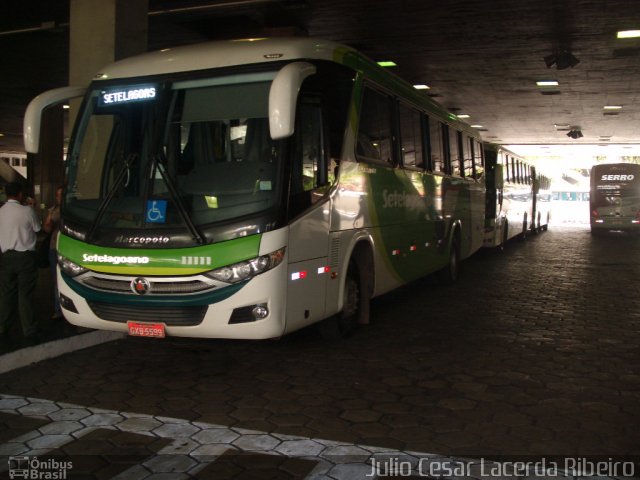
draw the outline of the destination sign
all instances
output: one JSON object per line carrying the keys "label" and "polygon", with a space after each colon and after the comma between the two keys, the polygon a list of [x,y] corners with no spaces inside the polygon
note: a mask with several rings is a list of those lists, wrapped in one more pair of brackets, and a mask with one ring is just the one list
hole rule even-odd
{"label": "destination sign", "polygon": [[156,86],[136,86],[134,87],[123,88],[115,90],[102,91],[99,98],[99,102],[100,106],[104,106],[134,102],[152,100],[156,97]]}

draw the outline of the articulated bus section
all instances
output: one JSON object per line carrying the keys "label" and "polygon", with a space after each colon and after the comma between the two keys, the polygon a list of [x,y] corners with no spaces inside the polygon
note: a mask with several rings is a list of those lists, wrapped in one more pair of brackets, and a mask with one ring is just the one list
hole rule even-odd
{"label": "articulated bus section", "polygon": [[551,216],[551,202],[550,179],[544,175],[539,173],[520,156],[498,145],[484,144],[487,188],[486,201],[484,247],[503,247],[508,240],[517,237],[524,238],[530,233],[535,233],[547,229]]}

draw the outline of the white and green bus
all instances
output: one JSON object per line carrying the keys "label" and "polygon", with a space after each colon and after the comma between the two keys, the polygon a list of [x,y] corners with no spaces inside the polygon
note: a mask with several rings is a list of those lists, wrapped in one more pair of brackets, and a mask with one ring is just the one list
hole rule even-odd
{"label": "white and green bus", "polygon": [[483,157],[479,135],[422,93],[349,47],[308,37],[217,42],[164,50],[122,60],[104,68],[86,90],[70,87],[48,91],[31,102],[25,117],[26,151],[37,153],[41,109],[75,96],[84,96],[69,146],[61,231],[58,239],[60,300],[67,321],[79,326],[125,332],[131,335],[262,339],[278,337],[327,318],[344,333],[369,320],[369,299],[437,270],[449,281],[458,275],[459,262],[483,246],[484,209]]}
{"label": "white and green bus", "polygon": [[529,231],[537,231],[535,207],[536,191],[534,179],[535,175],[535,170],[525,162],[524,158],[499,145],[485,143],[484,147],[486,170],[486,185],[487,189],[485,234],[484,247],[496,247],[503,248],[507,241],[515,237],[525,238]]}

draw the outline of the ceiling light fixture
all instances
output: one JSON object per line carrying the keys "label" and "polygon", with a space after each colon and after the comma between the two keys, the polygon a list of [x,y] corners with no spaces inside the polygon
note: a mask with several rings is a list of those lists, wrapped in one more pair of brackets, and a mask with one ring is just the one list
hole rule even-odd
{"label": "ceiling light fixture", "polygon": [[556,68],[559,70],[567,69],[568,68],[572,68],[581,62],[572,54],[566,50],[560,50],[555,52],[550,55],[544,57],[544,60],[547,67],[550,68],[555,64]]}
{"label": "ceiling light fixture", "polygon": [[544,80],[540,81],[536,81],[536,85],[539,87],[545,87],[554,86],[558,86],[559,84],[559,82],[554,80]]}
{"label": "ceiling light fixture", "polygon": [[395,62],[391,61],[378,61],[377,64],[382,67],[393,67],[397,66]]}
{"label": "ceiling light fixture", "polygon": [[619,110],[623,108],[621,105],[605,105],[603,108],[606,110]]}
{"label": "ceiling light fixture", "polygon": [[626,38],[635,38],[640,37],[640,30],[628,30],[626,31],[618,31],[617,34],[617,38],[621,39]]}
{"label": "ceiling light fixture", "polygon": [[424,84],[416,84],[412,86],[418,90],[427,90],[431,88],[428,85]]}
{"label": "ceiling light fixture", "polygon": [[459,114],[458,113],[457,118],[462,119],[466,119],[470,118],[470,115],[466,114]]}
{"label": "ceiling light fixture", "polygon": [[485,127],[482,125],[477,124],[475,125],[471,125],[472,128],[480,129]]}

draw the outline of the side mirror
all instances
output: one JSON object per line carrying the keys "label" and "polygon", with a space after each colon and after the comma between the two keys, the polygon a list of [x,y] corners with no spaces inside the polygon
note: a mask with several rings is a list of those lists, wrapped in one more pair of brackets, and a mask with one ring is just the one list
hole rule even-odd
{"label": "side mirror", "polygon": [[32,100],[27,107],[24,118],[23,127],[23,134],[25,149],[28,153],[38,154],[40,138],[40,129],[42,113],[46,108],[65,102],[70,99],[83,96],[86,90],[86,87],[64,87],[47,91],[39,95]]}
{"label": "side mirror", "polygon": [[497,164],[494,169],[494,184],[496,189],[502,190],[504,187],[504,178],[503,165]]}
{"label": "side mirror", "polygon": [[295,125],[295,119],[297,100],[302,83],[307,77],[316,73],[316,67],[308,62],[294,62],[285,66],[278,72],[271,85],[269,95],[269,119],[270,135],[273,140],[283,139],[290,136],[294,133]]}

